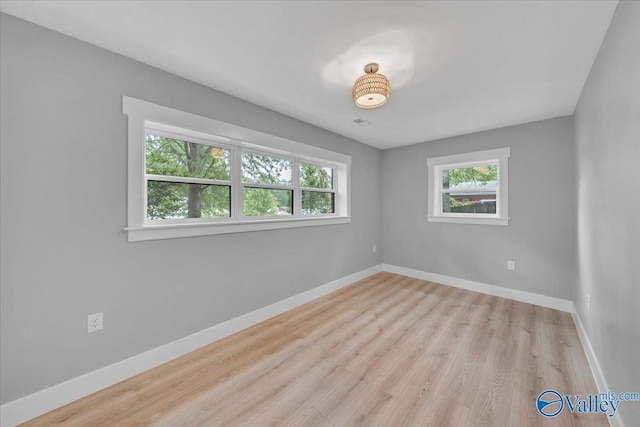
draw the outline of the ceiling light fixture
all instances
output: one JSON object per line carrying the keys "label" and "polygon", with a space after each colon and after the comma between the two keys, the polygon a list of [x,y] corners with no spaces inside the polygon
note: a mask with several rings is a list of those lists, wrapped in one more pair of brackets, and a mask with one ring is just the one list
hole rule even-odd
{"label": "ceiling light fixture", "polygon": [[369,63],[364,68],[366,74],[358,78],[354,84],[352,92],[354,102],[358,107],[367,109],[378,108],[387,102],[390,94],[390,83],[385,75],[377,73],[379,67],[377,63]]}

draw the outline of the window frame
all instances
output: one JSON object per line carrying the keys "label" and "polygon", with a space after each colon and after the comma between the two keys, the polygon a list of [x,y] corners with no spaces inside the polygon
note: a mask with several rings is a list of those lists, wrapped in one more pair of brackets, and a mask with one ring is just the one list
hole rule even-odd
{"label": "window frame", "polygon": [[[129,97],[123,95],[123,114],[128,115],[128,218],[126,230],[129,242],[138,241],[278,229],[350,223],[350,177],[351,157],[346,155],[209,118]],[[147,220],[147,182],[151,174],[146,174],[146,133],[222,148],[230,150],[230,180],[226,181],[184,177],[166,176],[170,182],[188,182],[230,186],[230,217],[219,217]],[[334,195],[334,212],[327,214],[303,214],[301,196],[306,187],[300,187],[300,163],[331,167],[333,176],[333,189],[309,189],[313,191],[331,191]],[[292,161],[292,185],[244,183],[242,179],[242,151]],[[244,187],[293,190],[293,209],[291,215],[244,216]]]}
{"label": "window frame", "polygon": [[[202,145],[208,145],[228,150],[230,151],[229,161],[230,165],[229,181],[203,178],[198,178],[164,175],[147,174],[146,169],[146,145],[145,145],[144,160],[144,207],[145,211],[144,220],[144,225],[162,225],[190,223],[201,223],[217,221],[228,221],[232,218],[231,214],[227,217],[188,218],[174,219],[162,219],[148,220],[146,213],[148,202],[147,197],[149,180],[166,182],[183,183],[191,183],[207,185],[228,186],[230,190],[230,211],[233,211],[233,164],[232,160],[234,147],[228,141],[223,143],[217,141],[224,140],[214,135],[198,137],[194,137],[189,135],[178,132],[166,131],[166,125],[161,124],[150,121],[145,121],[145,143],[147,134],[184,141],[191,142]],[[149,179],[149,177],[160,177],[157,180]]]}
{"label": "window frame", "polygon": [[[510,156],[510,147],[504,148],[427,158],[428,176],[428,222],[437,222],[492,225],[508,225],[509,218],[508,213],[508,160]],[[498,174],[496,196],[496,214],[481,214],[446,212],[442,212],[442,197],[444,193],[442,189],[442,171],[450,169],[474,167],[497,164]]]}
{"label": "window frame", "polygon": [[[335,168],[330,165],[326,164],[322,164],[317,162],[311,161],[302,161],[298,163],[297,173],[300,174],[300,170],[302,163],[322,168],[332,168],[332,185],[330,189],[325,188],[305,187],[300,185],[299,190],[299,199],[301,200],[300,207],[302,210],[302,192],[306,191],[311,192],[324,193],[328,193],[333,194],[334,213],[336,210],[336,206],[335,208],[337,194],[336,193],[336,188],[338,185],[338,176],[336,173]],[[305,217],[320,217],[325,216],[330,214],[304,214]]]}
{"label": "window frame", "polygon": [[[240,162],[239,166],[240,170],[240,187],[239,192],[241,205],[238,211],[238,217],[244,220],[265,220],[269,219],[284,220],[298,217],[295,215],[296,205],[296,182],[294,169],[297,163],[296,158],[292,155],[275,154],[267,151],[255,149],[241,149],[239,150]],[[244,182],[242,178],[242,153],[248,153],[263,156],[273,157],[291,162],[291,185],[283,184],[269,184]],[[246,188],[258,188],[274,190],[281,190],[292,191],[292,211],[291,215],[246,216],[244,210],[244,196]]]}

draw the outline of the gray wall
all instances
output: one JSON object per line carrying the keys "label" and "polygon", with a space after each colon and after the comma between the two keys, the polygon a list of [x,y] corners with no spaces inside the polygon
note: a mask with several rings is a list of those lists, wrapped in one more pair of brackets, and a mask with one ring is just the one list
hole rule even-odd
{"label": "gray wall", "polygon": [[[621,2],[578,105],[575,118],[566,117],[441,140],[383,152],[207,88],[131,60],[6,15],[1,15],[1,121],[0,150],[2,191],[0,195],[1,255],[0,324],[1,402],[4,403],[166,343],[327,282],[382,262],[392,264],[562,298],[574,299],[612,391],[637,391],[640,383],[640,283],[635,266],[639,260],[640,104],[640,3]],[[121,95],[137,97],[353,156],[352,179],[352,224],[136,243],[128,244],[122,230],[126,222],[126,118],[121,113]],[[510,225],[505,227],[426,222],[427,157],[510,146]],[[105,312],[105,331],[86,335],[86,314]],[[620,407],[627,424],[640,417],[640,404],[627,402]],[[506,259],[517,260],[517,271],[506,271]],[[592,296],[591,311],[586,308],[586,293]],[[375,254],[370,251],[372,243],[383,247]]]}
{"label": "gray wall", "polygon": [[[573,298],[611,391],[640,391],[640,274],[638,269],[640,258],[640,2],[620,2],[586,83],[575,113],[575,128],[579,185],[577,235],[579,276]],[[620,413],[628,426],[640,419],[640,402],[628,402],[621,405]],[[591,294],[591,309],[587,309],[586,294]]]}
{"label": "gray wall", "polygon": [[[382,262],[382,252],[372,253],[372,244],[381,246],[380,155],[378,150],[196,84],[107,51],[3,14],[1,18],[1,245],[1,400],[2,404],[158,346],[309,289]],[[126,117],[121,114],[121,95],[127,95],[354,156],[352,166],[352,224],[133,243],[127,243],[123,228],[126,224]],[[90,335],[86,334],[86,314],[104,311],[105,330]]]}
{"label": "gray wall", "polygon": [[[571,298],[571,288],[575,279],[575,210],[574,149],[571,117],[564,117],[382,151],[383,249],[385,263],[566,299]],[[509,173],[509,212],[511,219],[509,226],[477,225],[427,222],[427,158],[437,156],[492,149],[510,146]],[[507,271],[506,266],[508,258],[516,261],[516,271]]]}

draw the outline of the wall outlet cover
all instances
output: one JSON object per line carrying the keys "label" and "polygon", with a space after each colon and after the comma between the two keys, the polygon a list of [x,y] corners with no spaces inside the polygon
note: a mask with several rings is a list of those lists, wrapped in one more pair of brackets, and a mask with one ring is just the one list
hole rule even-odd
{"label": "wall outlet cover", "polygon": [[87,316],[87,333],[97,332],[103,329],[103,312],[91,314]]}

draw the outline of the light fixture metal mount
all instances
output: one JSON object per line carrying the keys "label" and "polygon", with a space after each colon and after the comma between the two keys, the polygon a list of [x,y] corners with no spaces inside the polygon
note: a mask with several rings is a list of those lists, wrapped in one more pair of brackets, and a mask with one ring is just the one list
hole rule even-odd
{"label": "light fixture metal mount", "polygon": [[354,84],[352,91],[353,100],[357,107],[367,109],[378,108],[386,103],[390,94],[390,84],[388,79],[385,75],[378,73],[379,67],[378,63],[369,63],[363,68],[366,74],[358,78]]}
{"label": "light fixture metal mount", "polygon": [[369,74],[370,73],[377,73],[377,72],[379,69],[379,65],[376,63],[369,63],[364,67],[364,71]]}

